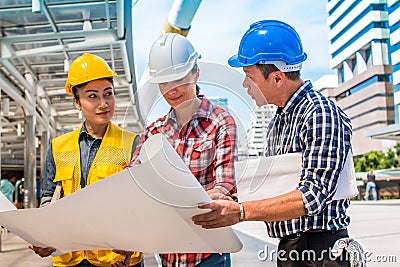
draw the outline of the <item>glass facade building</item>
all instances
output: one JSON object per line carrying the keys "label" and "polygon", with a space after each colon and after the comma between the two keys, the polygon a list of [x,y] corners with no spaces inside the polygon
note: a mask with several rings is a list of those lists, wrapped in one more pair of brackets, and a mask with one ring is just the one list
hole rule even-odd
{"label": "glass facade building", "polygon": [[399,56],[395,53],[400,53],[399,36],[400,1],[366,0],[361,1],[353,0],[332,0],[327,3],[329,33],[328,35],[330,43],[329,52],[331,56],[330,68],[337,70],[338,86],[331,91],[331,98],[335,99],[338,104],[351,118],[353,126],[353,145],[354,155],[361,155],[372,150],[385,151],[393,145],[395,141],[383,139],[371,139],[368,132],[387,127],[399,121],[398,111],[397,107],[400,103],[400,95],[396,98],[400,80]]}

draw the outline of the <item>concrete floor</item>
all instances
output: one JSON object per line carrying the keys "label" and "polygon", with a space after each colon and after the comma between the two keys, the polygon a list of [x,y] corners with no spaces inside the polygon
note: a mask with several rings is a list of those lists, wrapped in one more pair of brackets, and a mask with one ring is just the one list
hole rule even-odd
{"label": "concrete floor", "polygon": [[[365,250],[370,252],[369,262],[367,266],[388,267],[400,266],[400,200],[374,201],[353,201],[348,211],[351,217],[351,224],[349,228],[350,235],[362,244]],[[244,222],[233,227],[235,229],[244,246],[240,252],[232,254],[232,266],[275,266],[275,263],[269,259],[265,259],[265,252],[269,252],[276,249],[278,240],[269,238],[267,236],[264,223],[260,222]],[[27,243],[12,233],[2,235],[0,258],[0,267],[20,267],[24,266],[35,267],[48,267],[52,266],[50,258],[42,259],[27,248]],[[153,255],[146,255],[145,260],[145,266],[156,267],[157,264]]]}

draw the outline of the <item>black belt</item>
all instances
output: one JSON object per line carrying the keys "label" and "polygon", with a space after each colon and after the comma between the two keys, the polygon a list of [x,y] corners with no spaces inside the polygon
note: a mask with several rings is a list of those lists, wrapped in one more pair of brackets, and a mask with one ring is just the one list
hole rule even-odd
{"label": "black belt", "polygon": [[279,239],[291,239],[302,236],[309,235],[332,235],[337,234],[343,232],[347,232],[347,229],[345,228],[343,229],[335,230],[317,229],[312,229],[305,231],[300,232],[285,236]]}

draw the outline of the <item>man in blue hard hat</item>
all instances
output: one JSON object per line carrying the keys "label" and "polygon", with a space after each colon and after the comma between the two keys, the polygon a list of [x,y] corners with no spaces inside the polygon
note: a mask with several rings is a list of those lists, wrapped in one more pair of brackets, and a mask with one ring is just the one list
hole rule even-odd
{"label": "man in blue hard hat", "polygon": [[[340,257],[334,258],[331,253],[337,240],[349,240],[347,229],[351,218],[345,213],[350,203],[349,199],[334,200],[339,175],[351,150],[352,129],[350,120],[342,110],[331,101],[313,89],[311,82],[300,80],[300,70],[307,57],[298,34],[293,28],[284,22],[273,20],[266,20],[253,23],[242,38],[238,53],[229,59],[229,65],[233,67],[242,67],[245,74],[243,85],[258,106],[274,103],[278,108],[267,135],[266,156],[300,152],[302,156],[302,171],[298,187],[290,192],[276,197],[240,203],[221,199],[199,207],[212,210],[211,212],[194,216],[192,221],[205,228],[214,228],[232,225],[242,221],[265,221],[269,235],[279,239],[277,265],[282,266],[349,266],[348,254],[344,253]],[[301,256],[293,258],[293,254]]]}

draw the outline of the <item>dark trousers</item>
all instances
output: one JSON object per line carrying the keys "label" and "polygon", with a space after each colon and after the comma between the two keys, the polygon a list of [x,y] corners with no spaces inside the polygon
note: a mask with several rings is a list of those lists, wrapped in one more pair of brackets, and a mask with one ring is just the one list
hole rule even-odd
{"label": "dark trousers", "polygon": [[304,267],[308,266],[329,267],[343,266],[348,267],[350,266],[349,261],[349,255],[344,251],[342,255],[335,259],[331,252],[337,239],[348,237],[348,233],[347,230],[330,231],[318,231],[320,230],[312,231],[313,230],[303,233],[290,235],[281,239],[278,246],[277,263],[277,267]]}

